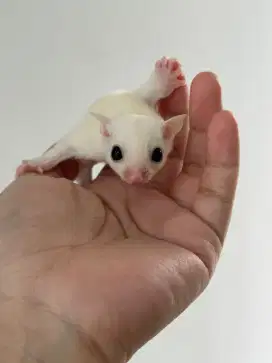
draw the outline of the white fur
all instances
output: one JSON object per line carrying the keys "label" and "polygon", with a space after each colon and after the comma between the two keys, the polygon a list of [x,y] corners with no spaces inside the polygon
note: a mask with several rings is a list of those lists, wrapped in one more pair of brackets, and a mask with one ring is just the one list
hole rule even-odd
{"label": "white fur", "polygon": [[[173,140],[171,139],[167,141],[163,139],[163,133],[164,121],[155,108],[156,102],[161,98],[168,95],[174,88],[178,86],[178,82],[173,86],[173,79],[168,82],[164,72],[162,77],[155,68],[150,78],[145,84],[135,91],[117,91],[100,98],[90,105],[85,115],[80,122],[42,155],[27,161],[28,165],[46,170],[50,169],[62,161],[66,159],[74,158],[87,161],[79,176],[79,181],[82,185],[89,182],[90,169],[96,162],[107,162],[122,178],[122,172],[126,166],[138,167],[142,165],[148,166],[153,176],[161,166],[150,166],[148,158],[148,152],[152,147],[159,146],[163,148],[166,156],[171,149]],[[123,161],[119,163],[113,163],[110,157],[110,151],[113,144],[121,145],[125,151],[125,156]],[[101,115],[109,121],[108,127],[111,133],[111,137],[106,137],[101,134],[101,127],[103,124],[97,115]],[[180,126],[178,130],[182,127],[183,117],[180,121]],[[171,82],[171,88],[168,83]],[[164,159],[163,164],[167,161]]]}

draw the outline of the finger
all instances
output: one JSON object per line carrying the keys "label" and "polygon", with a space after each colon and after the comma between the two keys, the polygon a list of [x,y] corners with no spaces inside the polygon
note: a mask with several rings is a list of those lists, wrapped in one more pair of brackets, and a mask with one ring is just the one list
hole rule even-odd
{"label": "finger", "polygon": [[204,72],[197,75],[193,80],[190,95],[190,104],[189,108],[190,122],[190,133],[188,141],[188,147],[186,152],[185,167],[187,166],[194,165],[202,169],[205,161],[205,156],[207,133],[209,125],[214,114],[222,109],[221,93],[221,89],[216,77],[213,73]]}
{"label": "finger", "polygon": [[207,142],[206,163],[199,187],[193,206],[193,211],[212,227],[223,241],[227,230],[235,193],[238,175],[239,165],[239,138],[237,125],[235,120],[231,113],[227,111],[221,111],[214,116],[208,132]]}
{"label": "finger", "polygon": [[207,131],[212,118],[214,114],[222,109],[221,94],[221,89],[215,75],[209,72],[204,72],[197,75],[193,80],[190,93],[190,104],[189,106],[190,128],[184,162],[182,172],[174,186],[172,193],[174,198],[176,199],[185,206],[189,207],[192,205],[199,183],[205,162],[205,158],[207,142]]}

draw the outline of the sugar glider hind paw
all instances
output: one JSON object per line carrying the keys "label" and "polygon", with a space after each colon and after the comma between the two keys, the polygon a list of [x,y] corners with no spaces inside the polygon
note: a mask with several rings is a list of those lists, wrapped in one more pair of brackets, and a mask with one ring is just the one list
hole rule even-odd
{"label": "sugar glider hind paw", "polygon": [[23,175],[28,173],[32,173],[43,174],[43,169],[41,167],[37,166],[33,166],[29,165],[26,161],[23,161],[21,165],[18,166],[16,170],[15,177],[17,178]]}
{"label": "sugar glider hind paw", "polygon": [[181,65],[180,65],[179,61],[173,58],[162,57],[162,58],[157,61],[155,65],[155,71],[159,80],[160,80],[161,84],[161,86],[167,89],[167,93],[172,93],[175,89],[186,85],[186,82],[185,77],[181,69]]}

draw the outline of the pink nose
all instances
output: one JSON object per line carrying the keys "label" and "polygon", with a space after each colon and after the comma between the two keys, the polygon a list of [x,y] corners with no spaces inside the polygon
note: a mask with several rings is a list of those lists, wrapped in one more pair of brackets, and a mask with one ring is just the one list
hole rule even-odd
{"label": "pink nose", "polygon": [[124,173],[124,178],[126,182],[131,184],[136,183],[141,183],[145,181],[146,177],[146,170],[144,169],[135,169],[127,168]]}

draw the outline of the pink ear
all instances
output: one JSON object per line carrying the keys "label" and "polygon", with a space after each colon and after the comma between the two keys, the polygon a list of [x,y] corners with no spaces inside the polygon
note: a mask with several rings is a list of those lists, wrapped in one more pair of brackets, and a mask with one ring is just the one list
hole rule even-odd
{"label": "pink ear", "polygon": [[107,125],[101,124],[100,127],[100,133],[105,137],[109,137],[110,135],[110,134],[106,126]]}
{"label": "pink ear", "polygon": [[177,115],[179,116],[175,116],[165,121],[163,125],[163,138],[166,140],[168,140],[175,137],[180,130],[182,129],[184,122],[187,117],[187,115]]}
{"label": "pink ear", "polygon": [[110,123],[110,119],[107,117],[101,114],[96,113],[94,112],[90,112],[93,116],[99,120],[100,124],[100,132],[103,136],[108,137],[110,136],[109,127]]}
{"label": "pink ear", "polygon": [[170,125],[166,123],[163,127],[163,137],[165,140],[169,140],[171,138],[172,134],[171,125]]}

